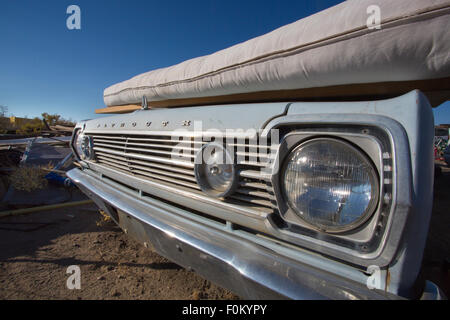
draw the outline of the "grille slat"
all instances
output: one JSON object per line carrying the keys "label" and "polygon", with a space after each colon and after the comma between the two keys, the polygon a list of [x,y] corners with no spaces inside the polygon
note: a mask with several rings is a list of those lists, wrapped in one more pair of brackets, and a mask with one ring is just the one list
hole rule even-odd
{"label": "grille slat", "polygon": [[267,149],[276,150],[277,148],[276,146],[268,145],[269,146],[259,145],[255,145],[236,143],[227,143],[228,146],[232,146],[240,148],[245,148],[256,149]]}
{"label": "grille slat", "polygon": [[114,168],[119,169],[122,171],[128,172],[128,171],[127,167],[126,167],[112,163],[108,161],[106,161],[102,159],[103,160],[99,160],[99,162],[108,165],[106,166],[110,166]]}
{"label": "grille slat", "polygon": [[105,157],[101,155],[97,155],[97,157],[98,159],[103,161],[107,163],[110,162],[114,163],[121,166],[126,170],[128,169],[128,163],[126,161],[122,161],[107,157]]}
{"label": "grille slat", "polygon": [[275,200],[275,197],[269,193],[268,192],[260,191],[252,189],[244,188],[239,188],[238,187],[237,192],[248,196],[253,196],[270,200]]}
{"label": "grille slat", "polygon": [[115,137],[109,136],[97,135],[93,135],[91,136],[95,139],[108,139],[111,141],[124,140],[125,142],[128,138],[128,141],[147,141],[151,142],[172,143],[187,143],[198,144],[203,145],[201,144],[206,144],[207,142],[197,140],[185,139],[170,139],[170,137],[166,138],[156,139],[158,138],[146,138],[136,137],[128,136],[130,137],[116,136]]}
{"label": "grille slat", "polygon": [[246,161],[241,161],[237,163],[244,166],[248,166],[263,167],[267,167],[268,163],[266,162],[262,162]]}
{"label": "grille slat", "polygon": [[241,187],[246,187],[255,189],[270,190],[273,188],[264,183],[255,182],[249,181],[241,181],[240,184]]}
{"label": "grille slat", "polygon": [[129,164],[129,166],[133,172],[138,171],[134,169],[136,169],[146,171],[155,174],[177,178],[189,181],[196,183],[196,181],[195,177],[188,175],[181,174],[168,171],[161,170],[134,164]]}
{"label": "grille slat", "polygon": [[185,186],[193,189],[200,190],[200,189],[196,183],[190,183],[186,181],[182,181],[178,179],[174,179],[169,177],[161,176],[163,175],[153,174],[145,171],[137,170],[133,170],[133,173],[135,173],[153,178],[171,183]]}
{"label": "grille slat", "polygon": [[106,153],[102,152],[96,152],[96,155],[99,156],[99,155],[105,157],[113,159],[120,160],[127,162],[127,159],[124,157],[119,156]]}
{"label": "grille slat", "polygon": [[101,143],[96,143],[96,146],[114,148],[114,149],[128,151],[128,150],[146,153],[158,154],[159,155],[177,156],[181,158],[192,158],[192,160],[195,156],[191,154],[186,154],[185,152],[179,153],[161,150],[149,149],[130,147],[127,145],[120,146]]}
{"label": "grille slat", "polygon": [[252,204],[256,204],[276,209],[276,205],[269,201],[243,195],[239,194],[233,194],[230,198],[238,200],[247,202]]}
{"label": "grille slat", "polygon": [[271,176],[268,174],[263,173],[256,170],[242,170],[238,172],[241,177],[254,179],[266,181],[270,181],[271,180]]}
{"label": "grille slat", "polygon": [[199,148],[193,148],[180,145],[180,144],[184,144],[184,145],[188,144],[186,142],[180,143],[176,145],[160,144],[154,144],[148,143],[150,144],[121,141],[115,142],[117,141],[113,141],[101,139],[97,139],[97,145],[110,146],[112,147],[119,146],[123,148],[126,146],[140,146],[150,148],[172,149],[178,150],[197,151],[201,149]]}
{"label": "grille slat", "polygon": [[127,153],[109,149],[107,149],[99,147],[95,147],[95,141],[94,144],[94,151],[99,151],[112,154],[112,155],[116,155],[126,157],[130,157],[136,159],[146,160],[154,162],[158,162],[162,163],[175,165],[182,166],[188,168],[193,168],[194,164],[191,162],[171,159],[171,158],[158,157],[156,156],[146,155],[131,153]]}
{"label": "grille slat", "polygon": [[241,156],[248,158],[259,159],[270,159],[271,155],[272,154],[254,152],[242,151],[238,151],[237,150],[236,155]]}

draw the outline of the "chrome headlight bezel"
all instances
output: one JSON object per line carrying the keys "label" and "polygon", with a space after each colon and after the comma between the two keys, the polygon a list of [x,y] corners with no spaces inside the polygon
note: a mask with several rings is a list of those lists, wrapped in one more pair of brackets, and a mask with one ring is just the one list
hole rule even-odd
{"label": "chrome headlight bezel", "polygon": [[78,146],[79,146],[78,140],[83,130],[82,129],[79,124],[77,124],[73,131],[71,139],[70,146],[74,155],[77,160],[81,160],[81,151]]}
{"label": "chrome headlight bezel", "polygon": [[[353,230],[361,226],[368,221],[374,212],[377,206],[379,198],[379,178],[378,173],[373,163],[363,151],[349,142],[335,137],[313,137],[309,139],[303,140],[291,149],[284,159],[284,163],[280,169],[280,175],[281,179],[280,184],[282,195],[285,201],[294,214],[305,224],[316,230],[328,233],[342,233]],[[336,226],[327,225],[323,223],[310,221],[299,212],[297,208],[288,195],[285,184],[286,172],[288,169],[289,164],[293,157],[303,148],[316,144],[322,143],[323,142],[338,145],[343,148],[346,148],[346,151],[353,153],[364,166],[368,173],[371,188],[370,199],[364,211],[360,213],[359,218],[358,218],[350,223]]]}
{"label": "chrome headlight bezel", "polygon": [[[294,125],[283,124],[272,128],[277,128],[282,133],[279,146],[273,167],[271,183],[277,200],[278,212],[271,216],[272,232],[276,236],[291,242],[311,248],[315,248],[319,251],[325,253],[358,263],[366,264],[365,260],[377,256],[382,250],[386,232],[392,222],[391,215],[393,209],[392,205],[395,198],[393,191],[393,184],[394,180],[392,169],[394,165],[392,161],[393,147],[390,133],[383,128],[367,124],[343,125],[336,124],[314,125],[310,122],[302,126],[301,124]],[[373,164],[378,175],[379,189],[377,204],[367,220],[354,228],[340,232],[326,232],[308,224],[297,216],[290,207],[284,197],[281,185],[281,174],[284,162],[292,150],[303,142],[314,139],[323,137],[342,140],[356,147],[368,157]]]}

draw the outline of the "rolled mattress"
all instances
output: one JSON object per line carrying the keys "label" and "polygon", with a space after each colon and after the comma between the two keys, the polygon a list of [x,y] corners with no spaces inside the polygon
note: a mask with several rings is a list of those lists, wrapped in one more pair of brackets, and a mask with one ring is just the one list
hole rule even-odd
{"label": "rolled mattress", "polygon": [[[195,58],[170,67],[150,71],[104,89],[104,101],[107,106],[139,105],[145,95],[150,105],[170,107],[179,105],[178,101],[214,101],[214,97],[223,97],[217,101],[231,102],[222,98],[244,96],[253,93],[258,93],[256,100],[269,100],[273,92],[288,92],[284,97],[289,98],[289,90],[298,90],[320,95],[320,91],[311,91],[312,88],[335,88],[338,96],[340,86],[349,85],[405,82],[435,79],[446,79],[438,82],[441,90],[449,90],[450,64],[450,0],[350,0],[277,29],[269,33],[206,56]],[[377,23],[378,8],[381,20]]]}

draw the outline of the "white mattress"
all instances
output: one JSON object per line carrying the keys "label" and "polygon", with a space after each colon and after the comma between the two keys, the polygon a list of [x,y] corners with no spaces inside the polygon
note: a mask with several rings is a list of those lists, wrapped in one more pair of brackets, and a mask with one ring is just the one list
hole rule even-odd
{"label": "white mattress", "polygon": [[[209,55],[192,59],[171,67],[150,71],[104,89],[104,101],[107,106],[139,104],[144,94],[149,101],[206,97],[266,91],[324,87],[337,85],[432,79],[450,77],[450,0],[348,0],[338,5],[280,28],[261,36]],[[372,5],[379,5],[381,16],[381,29],[367,29],[368,14],[366,9]]]}

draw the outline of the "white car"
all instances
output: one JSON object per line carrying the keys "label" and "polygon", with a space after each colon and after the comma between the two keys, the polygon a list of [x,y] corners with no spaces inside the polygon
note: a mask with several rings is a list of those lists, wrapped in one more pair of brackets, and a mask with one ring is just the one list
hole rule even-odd
{"label": "white car", "polygon": [[378,0],[377,5],[384,15],[379,28],[367,25],[369,1],[348,1],[259,37],[209,55],[188,60],[175,66],[152,70],[106,88],[104,92],[105,108],[97,109],[97,113],[116,114],[78,123],[71,142],[79,167],[68,172],[67,176],[128,234],[156,252],[247,299],[289,298],[296,299],[441,299],[439,288],[420,277],[433,200],[434,144],[434,124],[432,108],[443,102],[441,92],[450,92],[450,34],[448,30],[450,0]]}

